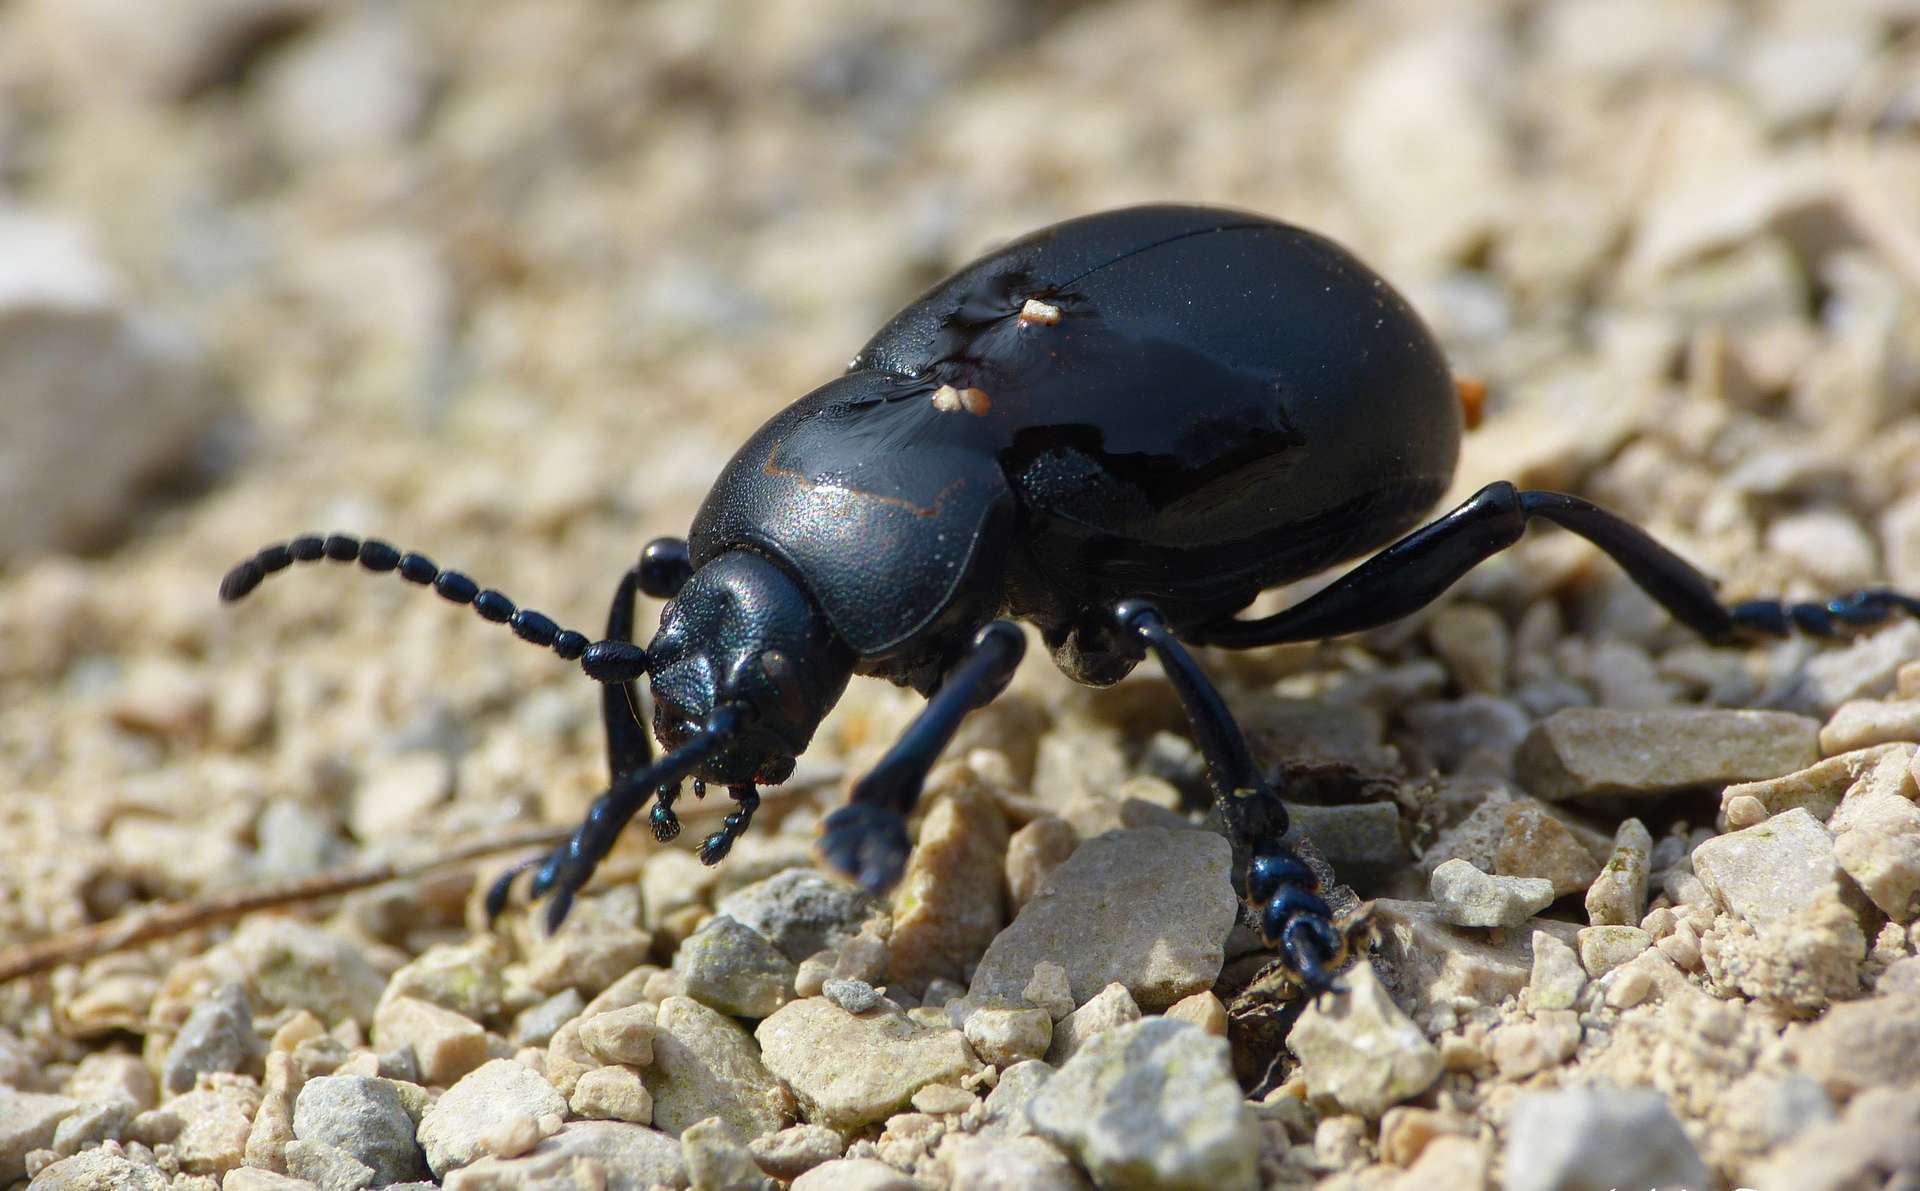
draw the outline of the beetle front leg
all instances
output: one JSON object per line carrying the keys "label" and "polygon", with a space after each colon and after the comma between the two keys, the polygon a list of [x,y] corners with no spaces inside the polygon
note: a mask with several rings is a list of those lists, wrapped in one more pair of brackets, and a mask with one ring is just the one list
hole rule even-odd
{"label": "beetle front leg", "polygon": [[1116,605],[1111,616],[1121,642],[1156,656],[1181,700],[1208,770],[1218,806],[1232,842],[1250,855],[1240,894],[1264,943],[1278,950],[1296,982],[1311,996],[1340,989],[1333,977],[1351,951],[1349,944],[1365,927],[1361,921],[1337,926],[1313,870],[1282,841],[1289,825],[1285,807],[1255,762],[1242,733],[1216,689],[1184,646],[1175,638],[1158,609],[1146,601],[1128,600]]}
{"label": "beetle front leg", "polygon": [[818,847],[827,862],[878,894],[892,887],[902,876],[911,846],[906,830],[906,818],[916,803],[928,773],[967,713],[990,702],[1002,692],[1025,652],[1025,634],[1009,620],[992,621],[976,635],[966,655],[950,670],[923,710],[872,771],[857,783],[848,804],[828,815]]}

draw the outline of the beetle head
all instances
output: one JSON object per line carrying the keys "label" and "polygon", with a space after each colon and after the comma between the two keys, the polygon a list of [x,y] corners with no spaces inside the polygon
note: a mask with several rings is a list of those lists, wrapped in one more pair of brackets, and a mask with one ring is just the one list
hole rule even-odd
{"label": "beetle head", "polygon": [[699,734],[717,708],[728,704],[741,712],[738,725],[701,765],[700,776],[717,783],[779,783],[791,775],[796,757],[804,751],[819,723],[843,693],[855,662],[851,650],[833,633],[822,613],[783,569],[755,554],[735,549],[696,569],[676,596],[664,606],[659,630],[648,647],[656,735],[669,752]]}

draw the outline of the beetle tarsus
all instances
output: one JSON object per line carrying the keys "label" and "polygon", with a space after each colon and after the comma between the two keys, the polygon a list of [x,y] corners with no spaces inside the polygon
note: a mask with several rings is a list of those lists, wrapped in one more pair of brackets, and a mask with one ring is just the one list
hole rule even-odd
{"label": "beetle tarsus", "polygon": [[659,791],[656,802],[649,814],[649,827],[656,841],[660,843],[667,843],[677,838],[681,832],[681,823],[671,805],[680,792],[676,787]]}
{"label": "beetle tarsus", "polygon": [[1771,599],[1756,599],[1737,604],[1730,610],[1733,628],[1729,636],[1736,640],[1788,636],[1796,631],[1821,638],[1844,637],[1856,631],[1881,624],[1898,612],[1920,619],[1920,599],[1886,588],[1858,590],[1823,602],[1793,602]]}
{"label": "beetle tarsus", "polygon": [[851,877],[870,893],[881,894],[896,885],[903,874],[911,847],[904,816],[885,807],[855,802],[835,810],[826,819],[817,848],[832,867]]}

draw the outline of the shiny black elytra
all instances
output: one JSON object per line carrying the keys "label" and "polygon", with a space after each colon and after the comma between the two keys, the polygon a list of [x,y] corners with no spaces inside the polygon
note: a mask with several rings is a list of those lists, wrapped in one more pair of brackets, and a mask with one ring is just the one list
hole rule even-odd
{"label": "shiny black elytra", "polygon": [[[347,560],[427,586],[581,665],[601,684],[612,782],[565,846],[504,873],[487,900],[497,915],[515,874],[531,866],[554,928],[629,819],[652,798],[651,830],[663,842],[679,834],[673,803],[685,778],[725,785],[738,806],[699,851],[715,864],[751,822],[761,785],[782,782],[853,674],[882,677],[925,694],[928,706],[825,826],[820,846],[828,862],[878,892],[898,881],[910,849],[906,821],[929,770],[965,715],[1003,690],[1025,648],[1016,619],[1035,623],[1062,671],[1085,684],[1116,683],[1151,651],[1179,692],[1242,867],[1239,890],[1259,931],[1312,994],[1329,988],[1348,948],[1309,869],[1281,842],[1288,816],[1220,697],[1181,642],[1240,648],[1347,634],[1381,625],[1426,605],[1476,564],[1518,540],[1530,516],[1542,516],[1596,543],[1681,622],[1715,643],[1797,629],[1827,636],[1920,608],[1920,600],[1877,589],[1818,604],[1757,601],[1724,608],[1703,575],[1632,525],[1582,499],[1495,482],[1437,521],[1415,529],[1453,476],[1463,418],[1444,355],[1406,301],[1343,248],[1316,234],[1247,212],[1156,204],[1088,216],[1039,230],[967,266],[895,315],[841,375],[777,414],[732,458],[683,540],[655,540],[618,584],[604,640],[596,642],[426,559],[372,539],[308,536],[266,548],[225,576],[220,595],[234,601],[292,561]],[[1373,550],[1377,555],[1298,606],[1254,621],[1235,618],[1259,592]],[[636,595],[667,600],[651,643],[633,644]],[[653,761],[634,688],[648,677],[663,758]]]}

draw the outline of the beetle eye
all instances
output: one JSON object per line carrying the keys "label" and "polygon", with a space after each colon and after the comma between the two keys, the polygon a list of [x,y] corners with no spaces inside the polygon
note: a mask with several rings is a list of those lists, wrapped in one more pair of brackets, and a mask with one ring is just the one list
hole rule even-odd
{"label": "beetle eye", "polygon": [[758,664],[774,694],[773,706],[782,717],[790,722],[808,719],[807,701],[799,669],[785,653],[776,649],[769,649],[758,655]]}

